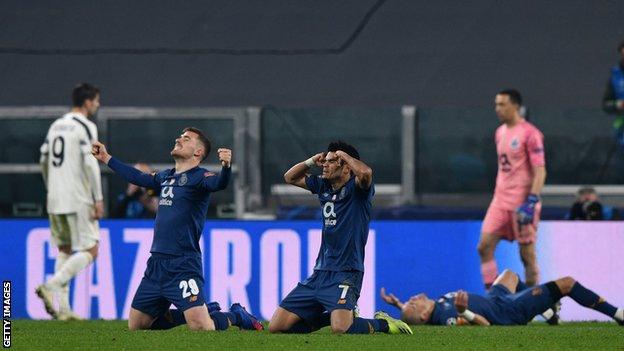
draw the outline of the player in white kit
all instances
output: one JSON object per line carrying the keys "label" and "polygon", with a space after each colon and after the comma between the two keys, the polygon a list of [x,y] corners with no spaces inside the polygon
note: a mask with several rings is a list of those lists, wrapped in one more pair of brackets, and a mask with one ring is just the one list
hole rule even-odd
{"label": "player in white kit", "polygon": [[[98,139],[96,124],[88,119],[96,114],[100,104],[100,92],[98,88],[86,83],[82,83],[74,88],[72,95],[73,106],[71,111],[53,122],[41,147],[40,163],[43,177],[47,190],[47,206],[53,242],[59,249],[55,264],[55,274],[51,279],[36,288],[37,295],[43,300],[46,310],[53,318],[63,320],[81,319],[71,309],[69,303],[69,281],[94,260],[98,254],[99,231],[98,219],[103,216],[103,198],[101,186],[101,177],[98,162],[91,154],[92,143]],[[58,309],[54,302],[55,296],[58,300]]]}

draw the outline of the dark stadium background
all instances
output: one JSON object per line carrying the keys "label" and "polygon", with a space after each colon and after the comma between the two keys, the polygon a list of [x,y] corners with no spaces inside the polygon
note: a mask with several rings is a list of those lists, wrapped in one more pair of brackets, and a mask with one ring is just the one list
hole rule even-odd
{"label": "dark stadium background", "polygon": [[[217,144],[234,148],[235,184],[215,197],[207,215],[213,225],[247,230],[253,243],[253,288],[249,288],[253,309],[258,307],[258,247],[265,228],[289,224],[303,238],[321,216],[316,198],[284,186],[282,174],[290,165],[324,149],[331,139],[342,138],[357,145],[363,158],[373,166],[378,190],[372,217],[389,232],[377,234],[377,249],[393,248],[376,256],[388,258],[376,273],[377,283],[393,284],[403,296],[429,287],[434,294],[456,287],[455,273],[470,287],[481,287],[476,246],[480,222],[492,196],[497,166],[493,135],[498,123],[493,107],[494,94],[504,88],[514,87],[523,93],[528,118],[544,132],[548,175],[543,196],[545,232],[540,259],[546,272],[577,274],[620,284],[619,261],[622,222],[560,224],[581,185],[596,185],[604,204],[624,208],[624,153],[615,147],[611,116],[602,112],[601,101],[611,67],[617,62],[616,46],[624,39],[624,2],[620,1],[384,1],[192,1],[161,3],[150,1],[119,2],[71,1],[49,2],[7,0],[0,4],[0,227],[3,256],[15,258],[0,273],[22,283],[16,290],[29,295],[23,280],[29,276],[28,258],[36,257],[41,275],[53,271],[53,254],[47,246],[39,251],[28,250],[27,236],[45,224],[45,193],[38,166],[39,148],[50,123],[68,109],[71,88],[81,80],[101,87],[102,107],[97,120],[101,140],[127,162],[145,161],[162,167],[172,164],[168,152],[183,125],[200,125]],[[123,271],[118,297],[126,295],[136,246],[122,238],[127,227],[149,228],[151,223],[107,219],[104,223],[111,229],[114,269]],[[108,212],[127,184],[102,167]],[[508,245],[499,251],[500,261],[513,268],[521,267],[515,246]],[[23,316],[30,317],[23,296],[17,296]],[[555,264],[576,261],[575,272]],[[420,249],[425,251],[425,262],[413,253]],[[624,304],[621,291],[610,298]],[[257,224],[242,219],[276,220]],[[396,274],[414,266],[412,274]],[[449,237],[462,238],[460,247]],[[121,311],[124,301],[117,300],[117,310]],[[400,239],[410,235],[407,247]],[[435,272],[448,273],[440,280]]]}

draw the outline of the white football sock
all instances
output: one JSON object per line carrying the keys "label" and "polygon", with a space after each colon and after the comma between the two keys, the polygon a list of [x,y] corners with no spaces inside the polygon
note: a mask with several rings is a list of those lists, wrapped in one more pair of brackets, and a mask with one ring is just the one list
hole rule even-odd
{"label": "white football sock", "polygon": [[[69,284],[65,284],[61,289],[56,292],[59,304],[59,312],[66,312],[70,310],[69,301]],[[55,261],[55,273],[58,273],[62,268],[65,263],[71,256],[61,251],[59,251]]]}
{"label": "white football sock", "polygon": [[546,320],[550,319],[554,315],[554,311],[551,309],[550,309],[546,310],[546,311],[542,313],[542,315]]}
{"label": "white football sock", "polygon": [[622,308],[618,308],[615,313],[614,318],[620,320],[620,321],[624,321],[624,309]]}
{"label": "white football sock", "polygon": [[84,251],[80,251],[75,253],[69,257],[58,272],[55,272],[54,276],[50,279],[47,283],[57,290],[61,290],[61,288],[65,285],[76,275],[93,261],[92,255],[88,252]]}

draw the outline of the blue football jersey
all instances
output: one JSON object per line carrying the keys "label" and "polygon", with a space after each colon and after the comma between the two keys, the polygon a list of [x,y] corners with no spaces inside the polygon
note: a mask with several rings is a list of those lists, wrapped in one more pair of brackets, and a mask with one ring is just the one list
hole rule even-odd
{"label": "blue football jersey", "polygon": [[198,167],[176,174],[174,169],[168,169],[152,175],[143,173],[113,158],[109,161],[108,166],[131,183],[144,187],[150,188],[160,192],[158,211],[155,218],[154,237],[150,252],[179,256],[186,255],[201,255],[199,241],[204,225],[211,193],[226,188],[231,176],[231,167],[224,167],[218,175],[205,169]]}
{"label": "blue football jersey", "polygon": [[365,247],[368,236],[372,199],[374,195],[374,183],[367,189],[363,189],[358,186],[353,175],[341,188],[334,190],[328,181],[318,176],[307,176],[305,179],[307,187],[313,194],[317,194],[321,206],[323,219],[321,247],[316,261],[315,270],[336,271],[344,271],[353,270],[364,271],[364,263]]}
{"label": "blue football jersey", "polygon": [[[488,320],[492,325],[510,325],[517,324],[511,319],[513,311],[508,308],[505,299],[497,300],[497,297],[487,296],[483,296],[476,294],[468,293],[468,309],[474,313],[482,316]],[[458,314],[454,305],[455,301],[456,293],[452,292],[444,295],[437,300],[431,317],[427,324],[438,325],[456,325]]]}

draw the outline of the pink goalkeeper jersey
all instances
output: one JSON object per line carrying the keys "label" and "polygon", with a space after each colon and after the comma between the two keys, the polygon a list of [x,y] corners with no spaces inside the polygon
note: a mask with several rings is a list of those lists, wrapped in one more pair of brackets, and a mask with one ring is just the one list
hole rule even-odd
{"label": "pink goalkeeper jersey", "polygon": [[491,204],[508,210],[514,210],[524,202],[531,189],[533,178],[533,166],[545,166],[545,161],[543,141],[543,134],[532,124],[524,120],[509,129],[505,123],[496,130],[495,136],[498,158],[498,171],[494,198]]}

